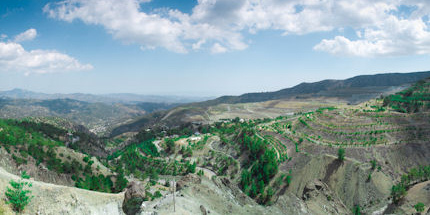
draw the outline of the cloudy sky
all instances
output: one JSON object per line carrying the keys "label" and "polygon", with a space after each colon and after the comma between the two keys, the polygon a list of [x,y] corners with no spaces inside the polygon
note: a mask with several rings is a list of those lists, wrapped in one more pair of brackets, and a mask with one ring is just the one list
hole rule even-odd
{"label": "cloudy sky", "polygon": [[301,82],[310,82],[325,79],[342,79],[362,74],[423,71],[430,70],[430,1],[424,0],[200,0],[69,0],[62,1],[45,0],[1,0],[0,5],[0,90],[19,88],[51,93],[111,93],[126,92],[146,94],[215,96],[225,94],[235,95],[247,92],[271,91],[295,85]]}

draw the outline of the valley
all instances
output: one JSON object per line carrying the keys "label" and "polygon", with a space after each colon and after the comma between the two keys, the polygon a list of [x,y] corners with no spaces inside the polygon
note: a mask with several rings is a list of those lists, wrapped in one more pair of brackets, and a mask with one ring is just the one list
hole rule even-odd
{"label": "valley", "polygon": [[[210,105],[206,102],[186,104],[138,116],[129,116],[129,121],[114,114],[118,122],[109,134],[97,135],[90,129],[91,125],[58,116],[54,118],[38,116],[15,117],[0,120],[0,195],[2,199],[10,180],[17,180],[24,171],[31,179],[21,179],[33,183],[31,190],[33,197],[22,213],[29,214],[107,214],[173,214],[211,214],[407,214],[415,212],[414,206],[421,202],[426,213],[429,209],[430,149],[428,144],[430,125],[428,108],[430,103],[430,78],[412,83],[397,83],[403,87],[385,86],[383,91],[358,97],[350,90],[348,96],[330,95],[248,102],[228,102]],[[13,213],[8,205],[0,205],[0,211]],[[94,114],[87,114],[93,117],[90,121],[100,117]],[[65,204],[65,208],[51,206]]]}
{"label": "valley", "polygon": [[0,0],[0,215],[430,215],[430,1],[420,0],[361,1],[338,0],[37,0]]}

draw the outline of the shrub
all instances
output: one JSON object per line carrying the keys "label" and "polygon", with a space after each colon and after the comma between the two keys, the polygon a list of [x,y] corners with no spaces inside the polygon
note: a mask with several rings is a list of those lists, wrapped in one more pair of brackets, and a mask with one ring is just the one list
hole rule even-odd
{"label": "shrub", "polygon": [[292,176],[291,175],[287,175],[287,178],[286,176],[285,180],[288,186],[292,183],[291,182]]}
{"label": "shrub", "polygon": [[339,148],[338,151],[338,160],[343,161],[344,161],[345,155],[345,149],[343,148]]}
{"label": "shrub", "polygon": [[161,155],[159,153],[157,149],[157,148],[153,143],[152,139],[150,140],[144,141],[144,142],[139,145],[139,146],[145,154],[149,155],[153,157],[157,157]]}
{"label": "shrub", "polygon": [[423,212],[425,208],[425,205],[421,202],[417,203],[415,206],[414,204],[414,208],[415,208],[417,212]]}
{"label": "shrub", "polygon": [[354,210],[352,210],[354,215],[361,215],[361,209],[359,205],[355,205],[353,209]]}
{"label": "shrub", "polygon": [[18,181],[11,180],[9,183],[12,188],[8,187],[7,186],[7,190],[5,194],[7,198],[7,204],[11,204],[14,211],[19,212],[23,211],[26,205],[30,202],[33,197],[34,196],[29,196],[31,195],[31,191],[26,188],[28,188],[32,187],[32,183],[21,180],[24,179],[28,179],[29,177],[24,171],[21,176],[22,179]]}
{"label": "shrub", "polygon": [[169,153],[174,153],[175,151],[175,144],[173,139],[165,139],[165,143],[167,148],[166,151]]}
{"label": "shrub", "polygon": [[396,204],[398,204],[401,199],[405,196],[406,196],[407,192],[404,184],[400,183],[400,184],[392,186],[391,193],[392,199],[393,197],[393,202]]}
{"label": "shrub", "polygon": [[193,163],[189,163],[187,160],[187,172],[190,173],[195,173],[196,167],[196,163],[195,162]]}
{"label": "shrub", "polygon": [[157,190],[153,195],[153,197],[154,199],[162,197],[162,196],[161,192]]}
{"label": "shrub", "polygon": [[377,165],[377,164],[376,160],[372,160],[370,161],[372,168],[372,170],[375,170]]}

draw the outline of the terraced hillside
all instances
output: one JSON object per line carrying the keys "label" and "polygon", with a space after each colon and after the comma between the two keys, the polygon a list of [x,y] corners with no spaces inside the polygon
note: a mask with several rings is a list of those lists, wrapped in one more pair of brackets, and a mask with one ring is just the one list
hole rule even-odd
{"label": "terraced hillside", "polygon": [[[392,189],[408,172],[416,170],[410,168],[430,165],[430,148],[428,144],[430,124],[430,114],[425,108],[413,113],[404,113],[390,107],[384,106],[384,98],[378,98],[356,105],[321,103],[319,108],[309,105],[302,109],[295,109],[294,115],[285,110],[286,115],[276,117],[257,119],[221,119],[213,124],[197,126],[198,131],[210,136],[211,141],[198,143],[199,147],[186,136],[175,140],[176,151],[167,153],[169,159],[196,164],[196,170],[203,170],[205,174],[223,178],[238,186],[242,192],[260,204],[269,205],[277,205],[279,199],[291,195],[298,197],[297,204],[304,204],[306,209],[313,214],[323,211],[327,213],[340,213],[358,208],[364,213],[383,212],[405,213],[402,200],[393,204],[396,194]],[[249,103],[236,105],[219,105],[207,112],[208,117],[212,113],[233,110],[241,105],[246,109],[252,107]],[[345,160],[338,158],[339,148],[345,150]],[[161,149],[167,149],[166,139],[161,139]],[[413,184],[408,184],[405,189],[412,189]],[[332,205],[332,208],[324,208],[320,205]],[[423,202],[428,202],[424,199],[418,199]],[[411,89],[417,88],[415,84]]]}
{"label": "terraced hillside", "polygon": [[238,96],[223,96],[216,99],[200,102],[185,104],[169,110],[148,115],[143,116],[139,119],[124,124],[112,129],[111,136],[116,136],[122,133],[129,132],[136,132],[145,127],[151,127],[155,125],[161,125],[169,127],[175,126],[179,124],[194,122],[209,124],[221,119],[240,117],[246,119],[253,119],[279,116],[309,108],[315,105],[315,109],[332,105],[336,106],[340,104],[356,104],[385,95],[389,95],[402,90],[422,79],[430,76],[430,72],[415,72],[413,73],[395,73],[358,76],[343,80],[327,80],[311,83],[302,83],[293,87],[273,92],[249,93]]}
{"label": "terraced hillside", "polygon": [[[402,214],[405,210],[401,203],[392,204],[392,186],[396,184],[404,174],[413,171],[412,167],[428,166],[430,162],[428,141],[430,128],[429,113],[425,111],[414,113],[403,113],[383,107],[383,99],[376,99],[356,106],[344,105],[320,108],[272,118],[246,120],[237,118],[230,120],[222,120],[209,126],[202,124],[198,131],[206,134],[195,137],[186,136],[175,139],[175,150],[168,150],[169,139],[163,138],[156,144],[168,154],[159,153],[161,157],[166,156],[177,161],[196,165],[196,172],[202,170],[203,175],[215,176],[238,186],[242,192],[261,204],[279,207],[280,199],[295,196],[301,200],[288,199],[296,204],[303,204],[308,212],[344,213],[358,207],[362,212],[389,211]],[[345,150],[345,160],[341,161],[337,158],[340,147]],[[211,140],[194,142],[192,138],[199,138]],[[321,205],[332,206],[323,208]],[[426,202],[425,198],[419,201]]]}
{"label": "terraced hillside", "polygon": [[[234,116],[221,113],[245,110],[256,111],[261,116],[264,105],[271,108],[271,115],[265,118],[214,118],[212,123],[205,124],[197,123],[182,124],[172,127],[154,124],[135,133],[127,133],[108,139],[97,139],[108,155],[96,158],[87,156],[73,150],[73,137],[78,136],[83,140],[87,137],[76,132],[68,139],[65,124],[54,125],[34,120],[0,120],[1,165],[6,168],[13,165],[12,171],[19,169],[33,170],[42,166],[47,166],[46,175],[56,175],[50,183],[63,176],[66,185],[74,185],[81,188],[106,192],[121,192],[129,180],[143,183],[144,196],[140,200],[151,207],[145,207],[143,212],[157,212],[169,214],[172,204],[172,180],[178,181],[176,197],[180,203],[179,210],[186,214],[210,209],[211,213],[256,214],[344,214],[360,211],[367,214],[384,213],[402,214],[411,212],[410,206],[422,202],[425,211],[429,211],[430,203],[426,197],[430,195],[430,190],[427,186],[430,175],[430,149],[429,145],[430,113],[426,108],[420,108],[415,112],[404,112],[386,103],[384,98],[378,98],[356,105],[349,105],[344,103],[314,102],[298,107],[296,103],[281,101],[270,101],[255,107],[248,104],[218,105],[206,112],[206,116]],[[405,91],[424,92],[429,86],[428,79]],[[403,100],[409,101],[413,99],[401,94]],[[32,177],[44,179],[32,171]],[[141,207],[140,202],[133,206]],[[410,92],[409,96],[418,95]]]}
{"label": "terraced hillside", "polygon": [[402,114],[394,112],[384,112],[382,107],[375,107],[375,109],[367,109],[359,107],[355,108],[322,108],[293,117],[284,119],[263,127],[264,128],[282,135],[286,138],[294,141],[305,140],[314,144],[330,146],[357,147],[366,147],[376,145],[385,145],[402,143],[412,141],[423,141],[428,139],[430,127],[429,123],[430,115],[427,113],[420,113],[409,115]]}

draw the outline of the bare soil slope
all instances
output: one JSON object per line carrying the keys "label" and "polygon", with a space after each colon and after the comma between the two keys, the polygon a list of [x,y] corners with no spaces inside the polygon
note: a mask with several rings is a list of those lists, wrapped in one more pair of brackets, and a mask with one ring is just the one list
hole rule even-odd
{"label": "bare soil slope", "polygon": [[[81,189],[52,184],[31,180],[33,186],[31,189],[34,197],[22,214],[39,214],[53,214],[51,215],[63,214],[123,214],[121,207],[123,199],[123,193],[115,194],[111,194],[89,191]],[[3,199],[5,190],[8,185],[10,180],[19,180],[18,176],[9,173],[0,167],[0,198]]]}

